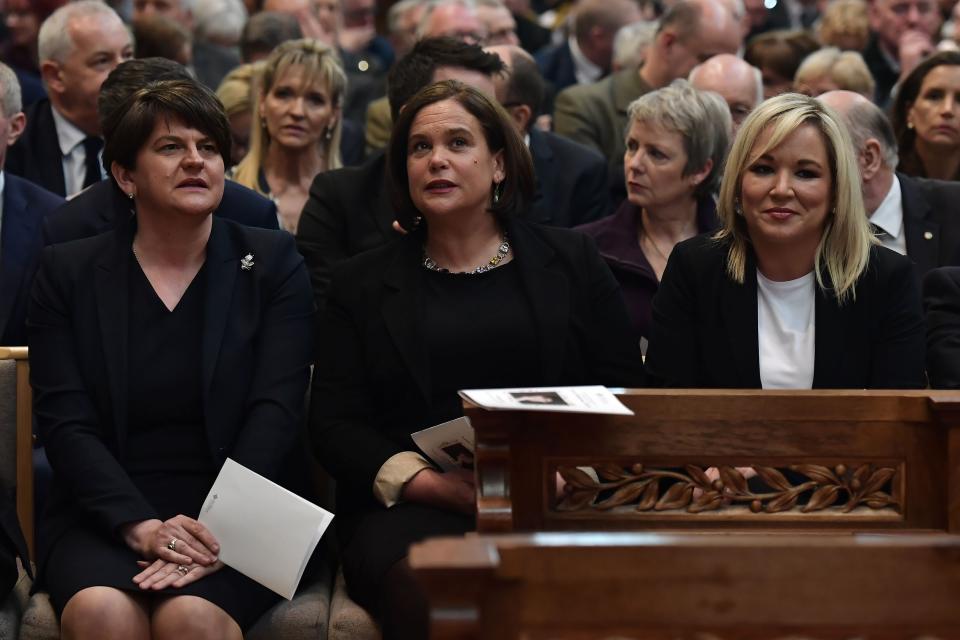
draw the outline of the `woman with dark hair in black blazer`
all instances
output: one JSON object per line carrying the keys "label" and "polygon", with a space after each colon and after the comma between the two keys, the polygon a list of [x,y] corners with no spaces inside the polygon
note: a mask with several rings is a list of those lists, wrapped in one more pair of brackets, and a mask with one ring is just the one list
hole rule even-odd
{"label": "woman with dark hair in black blazer", "polygon": [[64,638],[238,638],[277,596],[218,561],[219,543],[194,517],[227,456],[269,478],[276,478],[296,442],[312,353],[312,297],[304,265],[289,234],[245,227],[212,216],[224,189],[224,157],[230,150],[229,128],[220,104],[210,91],[189,79],[153,83],[135,92],[113,113],[104,158],[117,188],[133,201],[137,214],[113,232],[46,248],[35,282],[28,326],[36,418],[55,475],[48,508],[41,524],[40,578],[61,618]]}
{"label": "woman with dark hair in black blazer", "polygon": [[427,87],[408,102],[396,123],[388,152],[388,167],[402,225],[415,229],[399,241],[351,259],[334,274],[328,307],[322,320],[310,420],[316,455],[337,480],[338,529],[344,573],[351,596],[382,619],[385,637],[426,637],[426,609],[404,563],[410,543],[431,535],[464,533],[474,527],[475,495],[472,475],[439,472],[418,454],[409,434],[463,415],[457,389],[469,388],[593,384],[636,386],[643,384],[642,362],[617,285],[591,241],[579,233],[525,223],[514,216],[530,202],[534,177],[530,156],[503,109],[481,93],[458,82],[446,81]]}
{"label": "woman with dark hair in black blazer", "polygon": [[859,173],[848,133],[836,115],[817,100],[797,94],[785,94],[766,101],[749,116],[737,134],[726,165],[717,207],[723,228],[713,236],[698,236],[674,247],[653,305],[653,325],[646,364],[650,378],[668,387],[811,388],[918,388],[924,386],[924,330],[918,290],[910,260],[878,245],[869,228],[862,198]]}

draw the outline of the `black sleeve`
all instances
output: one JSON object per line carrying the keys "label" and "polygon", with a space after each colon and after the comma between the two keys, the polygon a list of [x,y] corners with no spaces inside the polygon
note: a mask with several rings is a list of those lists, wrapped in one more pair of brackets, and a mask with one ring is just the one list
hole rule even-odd
{"label": "black sleeve", "polygon": [[590,326],[585,333],[589,342],[585,349],[589,359],[591,372],[587,379],[595,380],[594,384],[602,384],[608,386],[643,387],[646,383],[645,371],[639,345],[629,319],[618,283],[599,253],[592,238],[586,235],[580,235],[584,244],[585,272],[590,275],[587,284],[589,293]]}
{"label": "black sleeve", "polygon": [[660,386],[674,388],[696,388],[701,386],[698,377],[700,352],[697,340],[696,278],[686,246],[682,243],[674,248],[669,257],[657,292],[652,301],[652,322],[646,360],[647,372],[651,386]]}
{"label": "black sleeve", "polygon": [[927,343],[926,362],[931,387],[943,389],[960,389],[960,267],[944,267],[930,271],[925,277],[923,284],[923,301],[926,314]]}
{"label": "black sleeve", "polygon": [[323,172],[316,177],[311,186],[309,196],[298,224],[297,237],[297,247],[305,261],[314,295],[315,304],[318,312],[322,313],[326,302],[327,294],[333,269],[348,257],[346,250],[346,226],[344,216],[349,214],[332,194],[338,193],[332,182],[331,174],[336,172]]}
{"label": "black sleeve", "polygon": [[89,522],[112,536],[123,523],[156,518],[158,514],[137,489],[106,443],[100,417],[81,372],[72,323],[74,312],[64,275],[73,267],[58,262],[57,245],[45,249],[34,284],[28,322],[30,358],[35,417],[47,455],[60,483],[69,488],[76,506],[89,516]]}
{"label": "black sleeve", "polygon": [[377,404],[374,395],[374,383],[367,374],[365,352],[367,348],[364,338],[364,304],[354,288],[355,272],[341,272],[333,278],[327,306],[320,321],[318,359],[313,378],[310,408],[310,428],[312,441],[317,457],[323,466],[339,482],[358,487],[372,487],[377,474],[384,462],[404,449],[377,431],[373,424]]}
{"label": "black sleeve", "polygon": [[236,461],[268,478],[276,479],[282,470],[281,466],[300,433],[314,343],[313,327],[314,313],[312,297],[305,267],[290,235],[284,233],[277,251],[276,268],[263,294],[264,304],[255,349],[255,373],[244,397],[244,421],[231,454]]}
{"label": "black sleeve", "polygon": [[[908,260],[898,255],[885,256],[893,259],[888,275],[881,277],[878,285],[881,293],[879,309],[880,319],[873,351],[873,359],[868,388],[910,389],[926,387],[924,360],[925,349],[923,312],[918,288],[912,265]],[[880,254],[874,251],[872,260]]]}

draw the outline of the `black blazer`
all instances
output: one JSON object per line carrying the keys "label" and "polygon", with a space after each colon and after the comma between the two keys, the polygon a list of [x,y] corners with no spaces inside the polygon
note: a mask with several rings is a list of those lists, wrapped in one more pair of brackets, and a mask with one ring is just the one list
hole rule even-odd
{"label": "black blazer", "polygon": [[571,227],[593,221],[608,215],[610,203],[607,191],[607,164],[605,159],[595,150],[553,133],[540,131],[535,128],[530,131],[529,150],[534,164],[536,183],[535,197],[524,219],[556,226]]}
{"label": "black blazer", "polygon": [[26,345],[26,318],[33,273],[42,248],[41,235],[41,220],[64,202],[62,198],[21,178],[7,173],[4,177],[2,221],[0,225],[0,345]]}
{"label": "black blazer", "polygon": [[[653,300],[653,324],[646,362],[649,377],[666,387],[719,388],[760,388],[756,268],[755,258],[750,252],[743,284],[736,284],[725,272],[728,243],[713,241],[707,234],[679,243],[671,253],[658,291]],[[817,287],[815,317],[816,337],[813,388],[924,388],[924,328],[918,288],[907,258],[877,245],[871,249],[869,266],[855,287],[856,297],[840,307],[832,295]]]}
{"label": "black blazer", "polygon": [[[42,232],[44,246],[94,236],[114,228],[130,219],[133,212],[130,200],[108,179],[94,184],[63,204],[60,208],[44,219]],[[225,180],[222,202],[214,212],[215,216],[249,226],[275,230],[279,228],[276,207],[271,200],[230,180]]]}
{"label": "black blazer", "polygon": [[[310,424],[314,449],[324,467],[337,479],[338,511],[342,527],[348,514],[379,508],[372,495],[373,482],[383,462],[400,451],[416,451],[409,434],[457,416],[440,414],[432,404],[431,380],[444,372],[429,371],[420,320],[422,233],[413,233],[394,243],[366,253],[342,264],[333,277],[327,308],[322,320],[312,394]],[[643,363],[615,280],[590,239],[576,232],[536,225],[518,220],[507,226],[524,290],[531,302],[540,343],[541,385],[605,384],[611,386],[643,386]]]}
{"label": "black blazer", "polygon": [[[45,248],[35,282],[28,321],[35,417],[55,476],[41,534],[48,545],[75,521],[82,520],[112,537],[123,523],[157,517],[153,507],[143,498],[124,471],[127,407],[128,265],[134,225],[127,225],[98,236]],[[298,436],[312,350],[313,309],[307,274],[290,234],[253,228],[214,218],[206,257],[206,293],[202,356],[205,422],[212,460],[219,466],[228,456],[268,478],[275,479]],[[248,253],[253,254],[253,268],[241,270],[240,260]]]}
{"label": "black blazer", "polygon": [[304,257],[309,271],[317,308],[322,312],[332,273],[335,267],[346,259],[401,237],[392,227],[395,215],[386,181],[386,160],[384,151],[378,151],[360,166],[343,168],[318,174],[311,185],[310,194],[299,221],[297,233],[297,247]]}
{"label": "black blazer", "polygon": [[65,179],[62,166],[62,156],[50,101],[46,98],[38,101],[25,111],[27,122],[24,131],[16,143],[8,149],[4,167],[6,171],[30,181],[62,197],[66,196]]}
{"label": "black blazer", "polygon": [[898,173],[901,190],[901,198],[907,255],[913,261],[918,282],[933,268],[960,264],[960,188],[959,182],[914,178]]}
{"label": "black blazer", "polygon": [[931,387],[935,388],[952,389],[960,389],[960,267],[944,267],[929,271],[923,282],[923,300],[926,313],[927,333],[927,369]]}

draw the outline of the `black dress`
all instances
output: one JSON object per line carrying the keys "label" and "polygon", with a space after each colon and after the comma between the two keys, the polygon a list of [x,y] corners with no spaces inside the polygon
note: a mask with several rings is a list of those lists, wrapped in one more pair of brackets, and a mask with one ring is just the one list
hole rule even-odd
{"label": "black dress", "polygon": [[[537,337],[532,310],[523,292],[516,263],[510,263],[482,274],[453,274],[421,270],[424,297],[421,317],[432,384],[429,422],[420,427],[426,428],[463,415],[461,400],[456,392],[460,389],[534,386],[540,378]],[[382,579],[391,567],[406,556],[410,545],[428,537],[462,534],[475,528],[475,518],[415,503],[400,503],[392,507],[370,512],[363,517],[342,550],[343,570],[352,596],[368,608],[375,609]]]}
{"label": "black dress", "polygon": [[[181,513],[195,518],[218,472],[211,459],[204,424],[201,367],[205,266],[200,270],[174,309],[170,312],[159,298],[131,253],[129,264],[129,362],[128,429],[123,467],[136,487],[164,521]],[[118,539],[108,540],[91,528],[75,527],[58,539],[50,551],[43,582],[59,615],[71,596],[90,586],[108,586],[131,592],[199,596],[215,604],[228,613],[244,630],[250,626],[279,596],[228,567],[181,588],[143,592],[131,579],[140,571],[137,554]]]}

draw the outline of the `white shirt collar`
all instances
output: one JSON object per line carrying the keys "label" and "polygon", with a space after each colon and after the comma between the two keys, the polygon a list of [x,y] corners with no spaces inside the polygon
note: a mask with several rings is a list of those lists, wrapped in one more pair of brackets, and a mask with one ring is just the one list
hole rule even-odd
{"label": "white shirt collar", "polygon": [[870,217],[870,222],[878,227],[893,239],[898,239],[901,235],[903,228],[903,218],[901,189],[898,178],[894,175],[891,186],[882,202]]}
{"label": "white shirt collar", "polygon": [[60,149],[63,156],[69,155],[77,145],[82,144],[87,135],[81,130],[59,113],[55,107],[51,109],[53,115]]}
{"label": "white shirt collar", "polygon": [[586,57],[580,49],[574,35],[568,38],[568,44],[574,64],[574,74],[579,84],[590,84],[601,78],[603,74],[603,69],[592,62]]}

